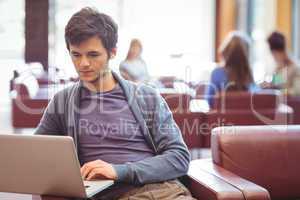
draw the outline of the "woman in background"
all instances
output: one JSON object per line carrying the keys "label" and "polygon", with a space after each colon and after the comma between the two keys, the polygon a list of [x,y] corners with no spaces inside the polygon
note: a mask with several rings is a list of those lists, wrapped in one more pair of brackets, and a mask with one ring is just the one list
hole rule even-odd
{"label": "woman in background", "polygon": [[239,32],[235,31],[230,33],[226,38],[219,50],[222,57],[222,64],[218,67],[212,71],[210,82],[206,90],[206,98],[211,108],[213,105],[213,99],[216,94],[222,91],[252,91],[257,89],[256,85],[254,84],[253,77],[249,62],[249,55],[250,41],[246,36]]}
{"label": "woman in background", "polygon": [[146,64],[144,60],[143,60],[141,56],[142,52],[142,46],[141,42],[137,39],[132,39],[130,45],[126,59],[120,63],[119,69],[121,74],[125,79],[136,82],[146,82],[149,80],[149,76]]}

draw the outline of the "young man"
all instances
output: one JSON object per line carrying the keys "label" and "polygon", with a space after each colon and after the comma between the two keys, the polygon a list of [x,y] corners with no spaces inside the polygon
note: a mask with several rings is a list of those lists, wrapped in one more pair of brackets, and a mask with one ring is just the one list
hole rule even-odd
{"label": "young man", "polygon": [[97,198],[112,199],[118,198],[125,199],[132,195],[137,198],[146,197],[160,199],[192,198],[186,188],[175,179],[186,174],[190,159],[188,150],[182,139],[181,134],[173,119],[170,111],[162,97],[149,87],[132,83],[123,79],[110,70],[108,66],[110,59],[116,55],[117,31],[117,26],[110,17],[90,8],[84,8],[72,16],[65,29],[65,37],[67,48],[80,79],[78,83],[56,94],[49,104],[35,134],[69,135],[73,137],[78,152],[78,156],[82,166],[81,171],[83,178],[87,180],[96,179],[111,179],[117,182],[112,188],[99,194]]}
{"label": "young man", "polygon": [[291,94],[299,94],[299,87],[297,87],[297,85],[296,80],[299,84],[299,69],[295,62],[292,59],[288,54],[286,45],[286,41],[285,36],[281,33],[277,31],[276,31],[272,33],[271,33],[267,39],[267,41],[273,57],[276,63],[276,66],[275,71],[272,78],[272,82],[270,83],[263,83],[262,86],[264,88],[270,88],[281,89],[284,93]]}

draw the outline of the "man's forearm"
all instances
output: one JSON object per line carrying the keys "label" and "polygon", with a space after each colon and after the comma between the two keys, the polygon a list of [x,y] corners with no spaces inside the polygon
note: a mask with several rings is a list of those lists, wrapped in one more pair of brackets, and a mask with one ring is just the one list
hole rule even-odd
{"label": "man's forearm", "polygon": [[184,148],[180,150],[177,149],[173,151],[171,150],[167,153],[149,158],[133,163],[129,163],[117,165],[113,165],[117,173],[117,181],[122,182],[126,182],[134,184],[143,184],[148,183],[159,182],[163,181],[177,178],[186,174],[188,169],[190,159],[189,154]]}

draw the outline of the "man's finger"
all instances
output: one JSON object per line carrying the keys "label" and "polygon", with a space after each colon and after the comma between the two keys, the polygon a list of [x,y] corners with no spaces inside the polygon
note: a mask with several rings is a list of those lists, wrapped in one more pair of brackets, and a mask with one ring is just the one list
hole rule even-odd
{"label": "man's finger", "polygon": [[93,169],[97,168],[101,168],[105,166],[104,163],[106,163],[101,160],[95,160],[84,164],[81,168],[81,170],[80,168],[81,174],[83,179],[86,179],[89,174]]}
{"label": "man's finger", "polygon": [[86,179],[87,180],[98,179],[96,178],[100,179],[100,178],[104,179],[105,177],[103,174],[103,172],[101,168],[94,168],[88,175]]}
{"label": "man's finger", "polygon": [[83,178],[84,180],[87,176],[91,171],[91,169],[92,171],[94,167],[87,165],[83,168],[82,174],[81,172]]}
{"label": "man's finger", "polygon": [[90,162],[89,162],[87,163],[86,163],[82,166],[80,170],[82,175],[82,173],[83,173],[90,164]]}
{"label": "man's finger", "polygon": [[96,170],[98,169],[95,169],[91,171],[88,175],[86,179],[86,180],[90,180],[94,178],[96,174]]}

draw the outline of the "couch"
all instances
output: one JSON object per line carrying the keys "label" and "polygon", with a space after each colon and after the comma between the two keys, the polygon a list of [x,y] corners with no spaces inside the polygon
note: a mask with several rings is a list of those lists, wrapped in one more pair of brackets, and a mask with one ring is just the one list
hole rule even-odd
{"label": "couch", "polygon": [[293,110],[294,111],[293,124],[300,124],[300,96],[287,96],[287,105],[291,107]]}
{"label": "couch", "polygon": [[187,183],[193,192],[196,191],[194,195],[200,199],[230,199],[259,200],[270,199],[275,200],[296,199],[300,199],[300,175],[299,171],[300,159],[300,125],[274,125],[272,126],[245,126],[219,127],[212,130],[211,144],[212,154],[212,158],[195,160],[191,162],[190,169],[188,174],[190,178]]}
{"label": "couch", "polygon": [[213,128],[220,126],[247,125],[268,125],[293,124],[293,109],[285,104],[284,105],[283,97],[279,91],[273,90],[264,90],[256,93],[240,92],[232,92],[222,93],[217,96],[214,101],[214,106],[210,111],[206,113],[207,123],[209,127],[208,134],[205,135],[203,143],[205,147],[209,147],[210,143],[210,133]]}
{"label": "couch", "polygon": [[33,74],[27,73],[23,74],[15,79],[11,89],[10,96],[11,96],[12,124],[14,128],[33,128],[37,126],[42,116],[44,111],[53,95],[67,86],[69,84],[40,84],[37,78]]}

